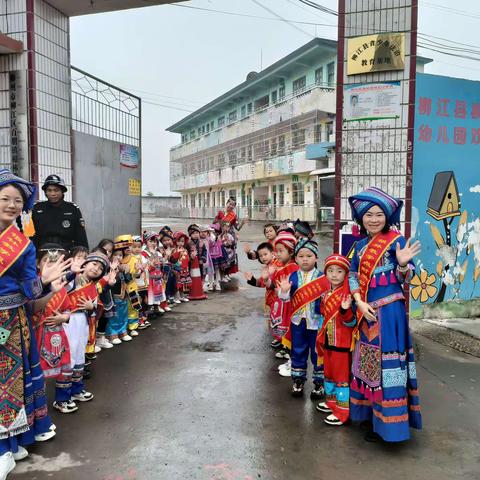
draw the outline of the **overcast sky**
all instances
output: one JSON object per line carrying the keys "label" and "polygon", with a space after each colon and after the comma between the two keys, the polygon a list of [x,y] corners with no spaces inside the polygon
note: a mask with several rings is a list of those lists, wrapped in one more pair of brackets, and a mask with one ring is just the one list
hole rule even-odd
{"label": "overcast sky", "polygon": [[[243,81],[249,71],[268,66],[316,36],[336,40],[336,17],[305,6],[297,0],[193,0],[182,5],[225,11],[254,16],[276,18],[275,14],[289,20],[322,24],[317,26],[298,24],[293,25],[280,21],[237,16],[198,10],[172,5],[160,6],[73,18],[71,22],[71,54],[72,64],[143,98],[143,193],[151,191],[159,195],[170,195],[168,165],[170,147],[180,142],[180,135],[164,132],[166,128],[192,111]],[[476,0],[420,0],[419,27],[420,32],[468,44],[478,44],[480,25],[480,2]],[[426,72],[480,80],[480,62],[445,55],[421,49],[418,54],[434,58],[435,62],[427,66]],[[316,2],[337,10],[337,0],[316,0]]]}

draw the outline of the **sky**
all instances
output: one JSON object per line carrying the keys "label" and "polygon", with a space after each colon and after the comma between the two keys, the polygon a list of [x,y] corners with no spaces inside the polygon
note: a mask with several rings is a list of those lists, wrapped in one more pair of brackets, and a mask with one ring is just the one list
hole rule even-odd
{"label": "sky", "polygon": [[[249,71],[265,68],[307,42],[316,36],[336,40],[336,17],[304,5],[298,0],[194,0],[176,5],[164,5],[71,18],[71,61],[73,65],[130,92],[142,97],[142,191],[162,195],[174,194],[169,187],[169,149],[180,142],[180,135],[169,133],[164,130],[191,112],[244,81]],[[480,2],[476,0],[419,0],[419,32],[467,44],[478,44],[478,32],[480,28]],[[480,80],[480,61],[455,57],[420,48],[418,54],[435,59],[426,69],[428,73]],[[273,19],[245,17],[195,9],[185,7],[195,7]],[[319,4],[337,10],[337,0],[314,0]],[[318,25],[293,24],[278,20],[278,16],[288,20],[314,23]],[[472,57],[476,54],[461,53]],[[434,40],[448,44],[445,40]]]}

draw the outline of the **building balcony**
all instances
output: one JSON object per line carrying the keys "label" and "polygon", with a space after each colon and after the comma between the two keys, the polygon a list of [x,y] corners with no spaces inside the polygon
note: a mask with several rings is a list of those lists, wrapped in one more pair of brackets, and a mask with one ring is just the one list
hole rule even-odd
{"label": "building balcony", "polygon": [[317,110],[333,115],[335,111],[336,94],[334,88],[313,85],[297,93],[284,98],[283,100],[256,111],[242,119],[219,128],[188,142],[172,147],[170,151],[170,161],[174,162],[179,161],[188,156],[252,133],[257,130],[265,129],[283,121],[289,120],[307,113]]}
{"label": "building balcony", "polygon": [[291,154],[239,165],[225,167],[202,173],[189,175],[183,175],[176,169],[172,167],[170,179],[170,187],[172,191],[181,191],[213,187],[230,184],[257,181],[272,178],[304,173],[308,173],[316,168],[316,162],[306,158],[305,149]]}

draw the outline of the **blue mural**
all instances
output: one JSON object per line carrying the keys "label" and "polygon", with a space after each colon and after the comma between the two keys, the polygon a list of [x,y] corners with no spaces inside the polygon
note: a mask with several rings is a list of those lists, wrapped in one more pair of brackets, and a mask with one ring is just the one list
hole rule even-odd
{"label": "blue mural", "polygon": [[418,311],[422,304],[443,302],[453,300],[467,300],[480,296],[480,96],[480,82],[417,73],[413,181],[412,235],[422,242],[422,252],[417,261],[417,273],[412,282],[411,294],[412,300],[411,307],[413,312]]}

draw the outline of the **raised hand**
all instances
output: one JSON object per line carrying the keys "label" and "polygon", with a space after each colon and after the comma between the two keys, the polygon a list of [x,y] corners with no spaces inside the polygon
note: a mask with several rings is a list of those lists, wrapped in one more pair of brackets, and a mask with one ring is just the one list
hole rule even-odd
{"label": "raised hand", "polygon": [[253,278],[253,274],[250,272],[244,272],[244,276],[247,281],[249,281]]}
{"label": "raised hand", "polygon": [[402,267],[406,266],[411,260],[421,252],[421,243],[417,240],[412,244],[410,239],[408,239],[404,248],[401,248],[400,244],[397,241],[396,248],[396,256],[398,264]]}
{"label": "raised hand", "polygon": [[72,263],[72,259],[64,260],[64,255],[62,255],[54,262],[47,262],[44,266],[41,275],[41,280],[43,285],[47,285],[60,278],[69,270]]}
{"label": "raised hand", "polygon": [[352,303],[352,299],[351,295],[347,294],[348,295],[344,295],[342,298],[341,306],[343,310],[349,310],[351,307]]}
{"label": "raised hand", "polygon": [[262,278],[265,282],[269,280],[270,276],[268,269],[269,268],[263,268],[262,271],[261,276]]}
{"label": "raised hand", "polygon": [[278,282],[277,280],[277,286],[283,294],[288,294],[290,291],[292,284],[287,276],[283,276]]}
{"label": "raised hand", "polygon": [[252,249],[251,250],[251,245],[249,243],[245,243],[243,249],[246,254],[250,253]]}
{"label": "raised hand", "polygon": [[65,276],[63,274],[63,276],[51,282],[50,291],[54,293],[56,293],[62,289],[67,283]]}

